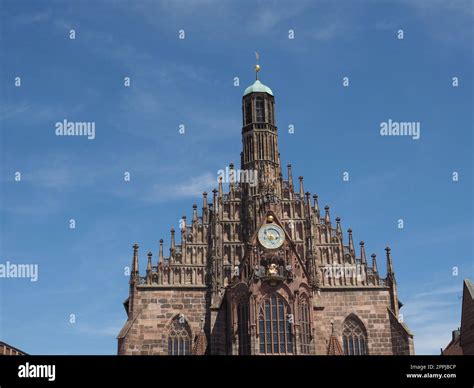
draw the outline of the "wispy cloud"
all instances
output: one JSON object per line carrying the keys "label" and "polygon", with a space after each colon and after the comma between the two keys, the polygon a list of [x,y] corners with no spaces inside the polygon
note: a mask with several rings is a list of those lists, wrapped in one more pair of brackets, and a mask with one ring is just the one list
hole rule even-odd
{"label": "wispy cloud", "polygon": [[58,153],[60,154],[52,154],[47,158],[38,163],[28,162],[28,166],[24,170],[23,178],[22,182],[29,184],[41,189],[49,189],[60,193],[90,186],[97,183],[98,179],[111,173],[106,165],[98,166],[93,166],[87,163],[81,163],[79,158],[68,154]]}
{"label": "wispy cloud", "polygon": [[197,176],[191,176],[187,178],[184,178],[179,182],[171,184],[161,183],[154,184],[149,192],[145,193],[143,197],[144,200],[150,202],[159,202],[188,197],[194,197],[198,198],[201,197],[204,191],[210,192],[214,188],[217,186],[217,175],[208,172]]}
{"label": "wispy cloud", "polygon": [[123,325],[123,317],[117,323],[113,323],[108,325],[104,325],[101,323],[96,326],[89,324],[78,324],[77,329],[80,333],[87,334],[88,336],[105,337],[111,337],[113,338],[117,336],[121,329]]}
{"label": "wispy cloud", "polygon": [[438,12],[442,13],[447,11],[459,13],[465,15],[474,16],[474,3],[470,0],[429,0],[421,1],[401,0],[401,2],[420,10],[420,11],[425,12],[429,11],[434,12]]}
{"label": "wispy cloud", "polygon": [[415,354],[419,355],[440,354],[441,348],[445,348],[451,340],[452,331],[457,328],[457,324],[453,320],[453,323],[433,323],[421,328],[415,332]]}
{"label": "wispy cloud", "polygon": [[16,105],[12,104],[8,104],[0,105],[0,120],[4,120],[23,114],[29,110],[31,108],[31,104],[24,102],[22,102]]}
{"label": "wispy cloud", "polygon": [[0,105],[0,120],[6,121],[12,119],[14,119],[18,121],[27,122],[38,124],[44,121],[61,120],[69,115],[75,114],[83,110],[86,105],[86,103],[68,106],[61,104],[56,104],[34,103],[26,100],[13,104],[14,103]]}
{"label": "wispy cloud", "polygon": [[445,347],[449,342],[452,330],[456,329],[459,325],[460,316],[455,313],[460,310],[460,300],[457,294],[462,294],[462,284],[447,285],[438,283],[432,283],[430,290],[417,293],[407,300],[402,310],[404,319],[414,334],[415,344],[415,350],[417,354],[439,354],[439,349]]}
{"label": "wispy cloud", "polygon": [[349,26],[346,24],[339,21],[335,21],[326,24],[314,30],[311,34],[314,39],[318,41],[327,41],[335,38],[347,32]]}
{"label": "wispy cloud", "polygon": [[435,296],[451,294],[462,292],[462,286],[454,285],[452,286],[436,287],[428,291],[416,294],[413,298],[423,298],[431,296]]}
{"label": "wispy cloud", "polygon": [[17,24],[25,25],[37,23],[45,22],[50,20],[52,16],[52,11],[50,9],[46,10],[32,13],[26,13],[19,15],[16,19]]}

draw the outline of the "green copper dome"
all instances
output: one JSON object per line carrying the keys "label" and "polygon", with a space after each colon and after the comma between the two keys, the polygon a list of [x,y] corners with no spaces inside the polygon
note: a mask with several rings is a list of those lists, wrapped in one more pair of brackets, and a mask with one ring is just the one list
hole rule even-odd
{"label": "green copper dome", "polygon": [[271,89],[265,85],[263,84],[257,79],[254,83],[246,88],[243,95],[245,96],[251,93],[258,92],[264,92],[269,94],[273,96],[273,93]]}

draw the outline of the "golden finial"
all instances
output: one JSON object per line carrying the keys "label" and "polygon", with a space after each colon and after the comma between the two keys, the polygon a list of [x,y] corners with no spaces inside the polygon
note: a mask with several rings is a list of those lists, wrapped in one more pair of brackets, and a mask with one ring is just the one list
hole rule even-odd
{"label": "golden finial", "polygon": [[256,60],[257,64],[256,62],[255,68],[256,76],[256,80],[258,80],[258,73],[260,70],[260,65],[258,64],[259,58],[259,53],[257,52],[255,52]]}

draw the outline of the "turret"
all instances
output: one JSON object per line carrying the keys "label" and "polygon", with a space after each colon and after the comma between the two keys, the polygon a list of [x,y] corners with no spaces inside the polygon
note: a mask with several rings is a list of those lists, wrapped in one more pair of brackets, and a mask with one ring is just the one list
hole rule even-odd
{"label": "turret", "polygon": [[330,218],[330,214],[329,210],[330,208],[327,204],[324,209],[325,209],[325,222],[326,224],[330,224],[331,222]]}
{"label": "turret", "polygon": [[341,219],[340,217],[336,217],[336,232],[337,236],[341,239],[342,242],[343,234],[341,226]]}
{"label": "turret", "polygon": [[374,273],[374,274],[378,274],[378,271],[376,259],[376,255],[374,252],[371,256],[372,260],[372,269]]}
{"label": "turret", "polygon": [[387,267],[387,277],[393,278],[394,279],[393,263],[392,262],[391,251],[390,247],[387,246],[385,249],[386,253]]}
{"label": "turret", "polygon": [[303,180],[303,176],[299,176],[299,178],[298,178],[300,183],[299,184],[299,193],[301,201],[303,201],[304,197],[304,189]]}
{"label": "turret", "polygon": [[349,249],[350,252],[352,257],[354,257],[355,253],[354,244],[353,242],[352,229],[349,228],[348,231]]}
{"label": "turret", "polygon": [[361,264],[367,264],[366,259],[365,249],[365,245],[364,241],[360,241],[360,254]]}
{"label": "turret", "polygon": [[237,180],[236,174],[233,163],[230,163],[229,166],[229,195],[232,200],[234,198],[235,190],[235,184]]}
{"label": "turret", "polygon": [[288,181],[289,195],[289,199],[293,199],[294,188],[292,170],[292,166],[293,165],[289,164],[287,166]]}
{"label": "turret", "polygon": [[390,247],[387,246],[385,249],[386,253],[387,267],[387,284],[390,288],[391,306],[393,312],[398,318],[399,310],[399,306],[397,288],[395,277],[395,274],[393,270],[393,266]]}
{"label": "turret", "polygon": [[209,221],[208,212],[209,208],[208,210],[207,192],[203,192],[203,206],[202,208],[203,224],[207,224]]}
{"label": "turret", "polygon": [[163,239],[160,239],[159,244],[159,259],[158,257],[159,263],[163,263]]}
{"label": "turret", "polygon": [[152,273],[152,252],[148,252],[147,257],[148,257],[146,275],[146,280],[147,284],[151,284],[152,283],[151,279]]}
{"label": "turret", "polygon": [[374,252],[371,256],[372,260],[372,270],[374,277],[374,281],[375,285],[379,285],[379,277],[377,265],[376,259],[376,255]]}
{"label": "turret", "polygon": [[311,208],[310,193],[308,192],[305,193],[306,198],[305,202],[306,208],[306,215],[307,217],[311,217]]}
{"label": "turret", "polygon": [[[134,308],[135,294],[136,286],[139,281],[138,255],[139,246],[135,243],[133,246],[133,252],[132,267],[130,272],[129,289],[129,293],[127,313],[130,320],[134,315]],[[127,304],[124,305],[127,306]]]}
{"label": "turret", "polygon": [[313,197],[314,204],[313,205],[314,212],[316,213],[318,219],[319,221],[320,211],[318,201],[318,195],[316,194],[314,194]]}
{"label": "turret", "polygon": [[218,211],[219,205],[218,207],[217,195],[218,191],[215,189],[214,188],[212,192],[213,194],[213,207],[214,217],[217,216],[219,212]]}
{"label": "turret", "polygon": [[139,270],[138,251],[139,247],[138,244],[134,244],[133,247],[133,257],[132,264],[131,277],[131,281],[136,281],[138,278],[139,274]]}
{"label": "turret", "polygon": [[187,257],[186,252],[187,254],[187,247],[186,249],[187,243],[187,239],[186,241],[187,233],[187,219],[186,215],[183,215],[181,220],[180,231],[180,237],[181,255],[182,261],[183,263],[187,262]]}
{"label": "turret", "polygon": [[171,234],[171,238],[170,251],[172,257],[174,255],[175,247],[175,230],[173,227],[170,232]]}

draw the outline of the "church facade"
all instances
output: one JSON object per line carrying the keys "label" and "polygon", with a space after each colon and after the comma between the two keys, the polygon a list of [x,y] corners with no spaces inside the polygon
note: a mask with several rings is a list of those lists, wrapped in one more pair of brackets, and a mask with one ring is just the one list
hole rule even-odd
{"label": "church facade", "polygon": [[363,240],[356,249],[351,229],[343,233],[340,217],[332,219],[329,207],[320,208],[317,195],[305,192],[303,176],[294,181],[291,164],[287,166],[286,180],[283,178],[275,116],[275,100],[272,90],[259,81],[257,64],[257,80],[244,91],[242,102],[243,124],[240,170],[229,165],[230,182],[224,193],[224,181],[220,180],[210,196],[203,192],[201,212],[194,203],[191,220],[183,216],[179,232],[172,229],[169,255],[164,255],[163,240],[160,240],[158,257],[154,259],[151,251],[147,255],[145,271],[139,272],[139,246],[134,244],[128,297],[124,303],[127,319],[118,337],[118,355],[127,355],[414,355],[413,336],[399,317],[400,304],[397,294],[397,287],[390,248],[384,249],[387,271],[385,278],[379,273],[376,254],[367,257]]}

